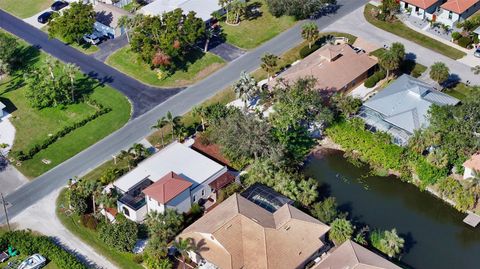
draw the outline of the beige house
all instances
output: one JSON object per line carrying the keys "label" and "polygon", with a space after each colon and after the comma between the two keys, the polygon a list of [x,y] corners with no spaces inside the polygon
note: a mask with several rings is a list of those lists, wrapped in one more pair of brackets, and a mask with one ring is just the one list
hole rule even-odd
{"label": "beige house", "polygon": [[182,238],[192,238],[197,249],[196,253],[190,253],[192,261],[207,268],[238,269],[242,268],[257,269],[286,269],[301,268],[319,254],[320,249],[324,246],[324,236],[331,228],[289,204],[285,204],[272,213],[238,194],[234,194],[187,228],[178,236]]}
{"label": "beige house", "polygon": [[479,153],[472,155],[471,158],[466,161],[463,165],[464,169],[464,173],[463,177],[464,179],[473,178],[477,175],[478,171],[480,171],[480,153]]}
{"label": "beige house", "polygon": [[329,254],[318,263],[312,269],[384,269],[401,269],[401,268],[381,256],[350,240],[348,240],[341,245],[331,253]]}
{"label": "beige house", "polygon": [[317,79],[316,87],[320,90],[330,92],[347,91],[356,87],[361,84],[369,75],[373,73],[378,61],[376,58],[370,56],[364,51],[360,50],[356,50],[348,44],[341,44],[337,45],[327,44],[287,70],[279,75],[277,79],[283,79],[292,82],[300,78],[309,77],[313,77]]}

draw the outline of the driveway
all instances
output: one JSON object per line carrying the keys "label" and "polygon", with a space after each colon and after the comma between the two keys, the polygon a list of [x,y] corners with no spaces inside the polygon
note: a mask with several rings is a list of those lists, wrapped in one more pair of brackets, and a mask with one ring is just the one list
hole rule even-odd
{"label": "driveway", "polygon": [[16,216],[11,220],[12,226],[19,229],[29,229],[51,237],[59,244],[79,258],[83,262],[93,268],[117,269],[117,267],[110,262],[91,247],[80,240],[67,230],[56,216],[56,199],[59,195],[60,189],[59,190],[52,192],[25,210],[20,214]]}
{"label": "driveway", "polygon": [[98,60],[102,62],[106,62],[105,61],[112,53],[128,44],[128,41],[126,35],[122,35],[114,39],[107,40],[103,42],[98,45],[99,51],[92,54],[93,57]]}
{"label": "driveway", "polygon": [[407,58],[414,60],[428,67],[429,66],[438,61],[443,62],[448,66],[453,77],[457,77],[463,82],[469,81],[475,85],[480,85],[480,76],[472,73],[469,65],[463,63],[452,59],[424,47],[415,43],[380,29],[372,25],[365,20],[363,13],[364,7],[362,6],[358,8],[348,16],[336,21],[325,28],[325,31],[333,31],[346,32],[365,39],[371,42],[377,43],[381,48],[384,45],[389,45],[394,42],[401,42],[405,47],[407,55]]}
{"label": "driveway", "polygon": [[209,52],[210,52],[217,55],[225,60],[225,61],[230,62],[245,54],[245,50],[239,48],[224,41],[217,37],[213,37],[210,41],[208,48]]}
{"label": "driveway", "polygon": [[25,184],[29,182],[27,178],[17,170],[14,166],[9,164],[5,158],[0,156],[0,192],[6,195],[12,193],[19,188]]}

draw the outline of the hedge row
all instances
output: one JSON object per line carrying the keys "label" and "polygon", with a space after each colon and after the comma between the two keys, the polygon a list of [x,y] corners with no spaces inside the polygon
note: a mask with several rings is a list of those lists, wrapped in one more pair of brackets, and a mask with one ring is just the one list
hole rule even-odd
{"label": "hedge row", "polygon": [[378,82],[386,77],[386,75],[385,71],[381,70],[380,70],[376,72],[371,76],[365,80],[364,85],[365,87],[369,88],[373,88]]}
{"label": "hedge row", "polygon": [[87,117],[80,121],[73,123],[72,125],[66,126],[61,130],[51,136],[45,140],[40,144],[36,144],[31,148],[27,151],[19,151],[13,153],[19,161],[22,161],[30,159],[36,154],[42,150],[47,148],[49,146],[54,143],[59,139],[65,136],[76,129],[81,127],[85,125],[89,122],[111,111],[111,108],[104,108],[102,107],[93,114]]}
{"label": "hedge row", "polygon": [[49,260],[54,262],[59,268],[68,269],[87,269],[88,267],[83,264],[73,255],[54,243],[48,236],[37,236],[28,231],[12,231],[0,235],[0,249],[5,249],[9,246],[11,246],[19,251],[22,255],[31,255],[38,253],[45,257]]}

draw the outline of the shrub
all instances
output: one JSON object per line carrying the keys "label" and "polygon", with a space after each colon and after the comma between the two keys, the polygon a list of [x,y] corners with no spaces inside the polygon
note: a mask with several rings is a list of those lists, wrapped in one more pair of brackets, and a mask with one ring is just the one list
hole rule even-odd
{"label": "shrub", "polygon": [[370,88],[374,87],[378,82],[386,77],[386,75],[385,71],[381,70],[378,71],[373,74],[373,75],[366,79],[364,83],[365,87]]}
{"label": "shrub", "polygon": [[462,37],[462,35],[458,32],[453,32],[451,36],[454,41],[456,41]]}
{"label": "shrub", "polygon": [[458,45],[465,48],[468,48],[472,41],[469,37],[463,37],[463,36],[458,39]]}
{"label": "shrub", "polygon": [[299,52],[299,54],[302,59],[306,57],[321,47],[321,45],[317,43],[313,43],[310,49],[308,45],[307,45],[302,48]]}
{"label": "shrub", "polygon": [[126,219],[117,218],[116,222],[112,224],[111,223],[107,223],[101,226],[99,231],[101,240],[108,245],[109,245],[120,251],[131,251],[136,243],[138,232],[138,228],[136,223]]}
{"label": "shrub", "polygon": [[431,185],[436,183],[439,180],[446,177],[448,172],[447,169],[443,168],[438,168],[433,165],[430,164],[423,156],[419,156],[416,161],[415,164],[415,171],[418,176],[419,180],[421,181],[423,186]]}
{"label": "shrub", "polygon": [[91,230],[96,230],[97,228],[98,222],[96,218],[91,214],[86,214],[81,216],[81,224],[85,227]]}
{"label": "shrub", "polygon": [[138,254],[133,257],[133,261],[138,264],[142,264],[144,260],[144,255]]}

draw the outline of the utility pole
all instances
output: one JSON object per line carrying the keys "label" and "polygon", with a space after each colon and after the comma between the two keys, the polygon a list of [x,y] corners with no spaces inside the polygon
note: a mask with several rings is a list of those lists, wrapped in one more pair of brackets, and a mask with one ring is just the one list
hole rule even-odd
{"label": "utility pole", "polygon": [[0,193],[0,194],[2,201],[3,206],[6,218],[7,226],[8,226],[8,230],[11,231],[11,227],[10,227],[8,215],[7,211],[6,204],[3,194],[4,193]]}

